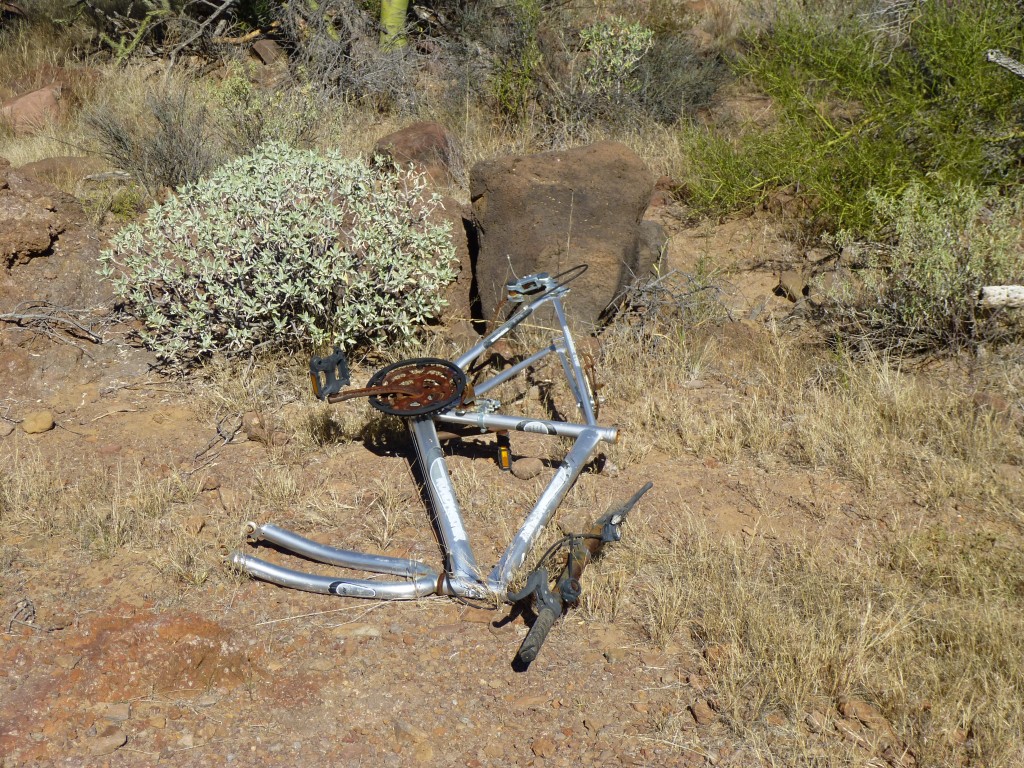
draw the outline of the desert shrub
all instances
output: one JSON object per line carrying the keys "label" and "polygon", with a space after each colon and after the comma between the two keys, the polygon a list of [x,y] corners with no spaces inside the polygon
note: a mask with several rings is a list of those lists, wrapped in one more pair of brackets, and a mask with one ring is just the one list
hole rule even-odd
{"label": "desert shrub", "polygon": [[232,355],[249,354],[256,348],[340,344],[347,347],[408,339],[418,325],[435,316],[444,303],[440,289],[454,277],[453,250],[447,227],[429,221],[439,202],[425,193],[422,178],[410,171],[370,165],[332,153],[323,155],[271,142],[249,156],[238,158],[151,211],[145,221],[122,230],[101,257],[106,275],[124,301],[126,309],[141,320],[140,339],[170,363],[187,363],[216,351]]}
{"label": "desert shrub", "polygon": [[900,195],[886,196],[874,191],[868,195],[874,207],[875,228],[888,235],[888,243],[870,245],[851,243],[847,249],[854,254],[862,250],[869,270],[865,291],[843,317],[860,333],[866,331],[874,341],[914,349],[928,350],[970,347],[981,341],[996,339],[1009,331],[1021,331],[1020,326],[1007,325],[999,312],[979,311],[977,303],[982,286],[1019,282],[1024,274],[1024,238],[1021,231],[1022,199],[984,194],[969,184],[957,184],[942,192],[931,192],[921,184],[913,183]]}
{"label": "desert shrub", "polygon": [[731,77],[728,64],[721,55],[701,52],[692,37],[684,33],[655,34],[649,52],[638,61],[632,75],[638,86],[634,94],[640,112],[663,124],[671,124],[680,119],[710,105],[716,93]]}
{"label": "desert shrub", "polygon": [[596,23],[583,28],[579,34],[583,57],[578,72],[578,88],[583,92],[602,96],[610,100],[618,100],[639,90],[640,86],[634,76],[637,66],[652,47],[653,32],[637,23],[630,23],[620,17],[614,17],[609,20]]}
{"label": "desert shrub", "polygon": [[508,120],[516,122],[526,118],[540,91],[544,59],[538,36],[542,18],[540,1],[536,0],[516,0],[509,5],[501,19],[502,38],[489,40],[494,55],[493,69],[488,80],[495,106],[499,114]]}
{"label": "desert shrub", "polygon": [[279,142],[292,146],[306,148],[313,146],[320,135],[324,113],[321,103],[312,95],[312,86],[308,84],[281,89],[267,90],[259,89],[245,76],[237,72],[223,81],[219,90],[219,128],[228,151],[234,155],[246,155],[267,142]]}
{"label": "desert shrub", "polygon": [[218,160],[218,151],[212,139],[212,125],[206,105],[195,86],[169,84],[148,91],[139,110],[118,108],[109,103],[100,102],[86,110],[83,115],[83,124],[98,144],[102,154],[118,167],[130,173],[153,193],[163,187],[176,188],[196,181],[211,170]]}
{"label": "desert shrub", "polygon": [[[1024,40],[1024,17],[1013,0],[968,0],[954,4],[941,0],[913,2],[913,13],[900,17],[897,35],[884,14],[849,11],[846,15],[809,11],[783,13],[764,33],[750,41],[737,69],[771,97],[779,120],[770,142],[740,141],[735,151],[761,153],[751,165],[754,177],[734,182],[765,191],[796,184],[828,220],[848,228],[869,232],[876,221],[869,193],[898,194],[912,179],[935,189],[961,180],[979,186],[1010,187],[1024,178],[1024,80],[986,61],[985,51],[995,47],[1019,56]],[[728,201],[739,195],[721,190],[716,197]],[[763,133],[763,127],[751,127],[749,133]]]}
{"label": "desert shrub", "polygon": [[327,96],[353,99],[378,109],[411,112],[418,100],[417,69],[423,57],[414,46],[392,46],[384,48],[379,45],[379,23],[363,4],[350,0],[298,0],[284,6],[282,10],[282,30],[292,51],[290,63],[296,75],[302,80],[318,87]]}

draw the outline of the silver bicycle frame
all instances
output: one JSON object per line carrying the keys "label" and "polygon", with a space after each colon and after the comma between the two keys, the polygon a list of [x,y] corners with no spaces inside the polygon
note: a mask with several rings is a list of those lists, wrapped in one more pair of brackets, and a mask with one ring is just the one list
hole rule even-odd
{"label": "silver bicycle frame", "polygon": [[[562,302],[569,289],[545,274],[527,276],[509,285],[509,300],[521,304],[512,316],[453,362],[465,372],[480,355],[546,304],[552,304],[559,327],[559,334],[548,346],[474,387],[476,402],[406,419],[433,511],[444,555],[444,573],[416,560],[358,553],[321,544],[273,525],[246,524],[250,542],[264,541],[309,560],[355,570],[401,577],[392,581],[323,576],[289,569],[237,551],[230,556],[231,562],[254,577],[286,587],[324,594],[381,599],[414,599],[430,595],[452,595],[464,598],[508,600],[508,587],[554,513],[600,443],[615,443],[617,429],[597,425],[593,400],[566,319]],[[513,430],[573,439],[573,445],[491,572],[485,574],[476,562],[436,429],[437,422],[478,428],[482,431],[503,432]],[[482,396],[552,353],[558,356],[570,390],[582,415],[582,423],[532,419],[495,412]],[[527,294],[540,291],[540,295],[527,302]]]}

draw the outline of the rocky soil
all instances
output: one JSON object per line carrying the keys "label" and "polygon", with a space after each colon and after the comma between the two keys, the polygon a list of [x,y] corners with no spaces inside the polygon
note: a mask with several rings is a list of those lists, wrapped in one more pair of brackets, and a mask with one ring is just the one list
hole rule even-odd
{"label": "rocky soil", "polygon": [[[0,194],[17,198],[18,226],[1,225],[0,306],[0,456],[9,478],[44,471],[54,499],[80,477],[94,478],[118,515],[117,489],[165,482],[182,486],[146,531],[99,553],[72,530],[5,529],[0,556],[0,766],[388,766],[751,765],[757,758],[724,728],[705,675],[711,659],[683,631],[661,648],[635,626],[586,609],[568,614],[528,671],[510,664],[527,626],[504,607],[485,611],[442,598],[387,604],[309,595],[233,575],[216,556],[242,545],[241,524],[249,518],[289,525],[325,542],[410,555],[440,566],[439,554],[413,478],[409,446],[375,447],[352,441],[317,446],[295,434],[308,392],[284,382],[279,407],[242,419],[218,417],[207,382],[161,376],[151,370],[152,358],[126,341],[126,330],[109,322],[110,301],[90,272],[102,235],[83,223],[74,202],[12,172]],[[640,459],[583,475],[558,518],[570,531],[652,478],[656,485],[636,509],[629,526],[665,526],[682,505],[733,537],[811,529],[849,531],[864,522],[850,512],[855,493],[847,484],[802,471],[767,472],[742,460],[729,465],[646,450]],[[686,270],[704,256],[742,267],[726,298],[737,321],[792,306],[773,292],[779,281],[776,257],[801,258],[759,218],[692,229],[664,209],[658,215],[671,233],[671,266]],[[513,525],[552,471],[525,480],[499,471],[487,440],[452,451],[451,469],[466,489],[467,523],[480,560],[493,562]],[[693,389],[693,408],[727,407],[736,394],[729,383],[711,379]],[[386,487],[406,511],[383,533],[359,511],[377,504]],[[724,326],[725,349],[739,358],[757,344],[757,324],[746,321]],[[699,736],[685,749],[664,737],[667,722]],[[517,456],[545,457],[544,448],[512,438]],[[615,423],[616,403],[607,402],[601,420]]]}

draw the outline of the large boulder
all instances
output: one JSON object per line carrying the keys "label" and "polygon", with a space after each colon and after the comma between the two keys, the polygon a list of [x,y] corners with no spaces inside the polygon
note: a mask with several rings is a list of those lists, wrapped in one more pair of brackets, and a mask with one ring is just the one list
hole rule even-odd
{"label": "large boulder", "polygon": [[441,124],[431,121],[416,122],[381,138],[375,146],[374,153],[388,158],[401,165],[413,164],[417,169],[426,174],[433,184],[441,186],[451,183],[459,175],[460,155],[457,144],[448,131]]}
{"label": "large boulder", "polygon": [[16,135],[25,135],[35,133],[57,119],[60,113],[61,86],[48,86],[5,102],[0,108],[0,121],[7,123]]}
{"label": "large boulder", "polygon": [[101,282],[97,276],[99,239],[77,199],[53,186],[10,168],[6,160],[0,159],[0,307],[11,308],[27,303],[47,303],[55,306],[82,308],[113,305],[109,284]]}
{"label": "large boulder", "polygon": [[470,172],[470,190],[479,246],[475,272],[483,318],[491,321],[504,294],[504,286],[513,277],[538,272],[557,273],[583,262],[590,269],[572,285],[570,320],[577,329],[594,330],[603,314],[635,279],[648,275],[657,252],[639,227],[654,188],[655,178],[642,159],[622,143],[602,142],[574,149],[480,162]]}
{"label": "large boulder", "polygon": [[81,180],[90,175],[99,173],[107,169],[109,163],[97,157],[75,156],[60,156],[46,158],[21,165],[17,170],[19,174],[33,178],[38,181],[72,190]]}

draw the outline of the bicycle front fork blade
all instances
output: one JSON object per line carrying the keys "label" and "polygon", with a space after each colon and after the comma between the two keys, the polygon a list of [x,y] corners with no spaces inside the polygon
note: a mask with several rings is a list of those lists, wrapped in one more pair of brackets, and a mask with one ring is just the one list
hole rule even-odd
{"label": "bicycle front fork blade", "polygon": [[260,526],[251,522],[246,525],[247,538],[253,543],[265,541],[293,554],[318,562],[350,569],[405,577],[403,581],[385,581],[324,576],[298,571],[273,564],[259,558],[236,551],[230,555],[230,562],[242,570],[259,579],[285,587],[316,593],[342,596],[391,600],[409,600],[434,595],[451,595],[452,590],[445,575],[416,560],[360,553],[320,544],[285,529],[269,524]]}

